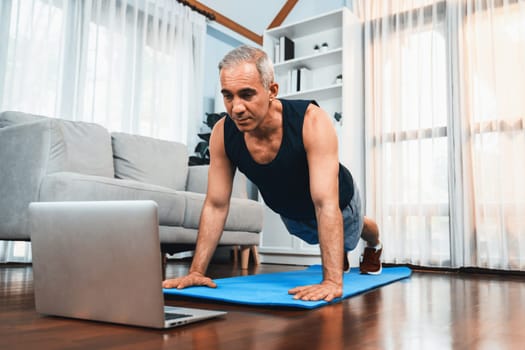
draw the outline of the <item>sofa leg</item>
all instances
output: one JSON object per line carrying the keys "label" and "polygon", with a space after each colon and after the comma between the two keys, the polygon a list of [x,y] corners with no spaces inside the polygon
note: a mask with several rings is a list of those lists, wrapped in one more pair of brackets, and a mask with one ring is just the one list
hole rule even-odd
{"label": "sofa leg", "polygon": [[260,263],[258,253],[258,249],[256,245],[252,245],[250,249],[254,262],[255,266],[258,266]]}
{"label": "sofa leg", "polygon": [[250,253],[250,246],[243,246],[245,245],[241,246],[241,269],[246,269],[248,268]]}
{"label": "sofa leg", "polygon": [[241,269],[247,269],[249,264],[250,254],[252,255],[255,266],[258,266],[260,263],[257,246],[253,245],[249,246],[242,245],[240,246],[233,246],[233,261],[236,266],[239,260],[239,250],[241,257]]}

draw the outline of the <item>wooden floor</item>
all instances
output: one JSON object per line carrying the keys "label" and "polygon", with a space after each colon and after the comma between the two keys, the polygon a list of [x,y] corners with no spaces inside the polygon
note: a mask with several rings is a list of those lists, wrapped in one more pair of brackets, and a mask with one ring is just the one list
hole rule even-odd
{"label": "wooden floor", "polygon": [[[36,313],[34,309],[32,269],[30,265],[0,265],[0,349],[225,349],[308,349],[525,349],[525,278],[521,276],[501,276],[493,275],[415,271],[410,279],[394,283],[332,305],[313,310],[276,309],[200,302],[168,300],[167,304],[209,308],[229,311],[225,317],[167,330],[156,330],[45,316]],[[214,278],[241,275],[240,269],[231,262],[213,263],[208,273]],[[261,265],[257,268],[250,267],[249,274],[303,269],[299,266]],[[185,273],[188,268],[188,261],[169,262],[167,274],[173,276]]]}

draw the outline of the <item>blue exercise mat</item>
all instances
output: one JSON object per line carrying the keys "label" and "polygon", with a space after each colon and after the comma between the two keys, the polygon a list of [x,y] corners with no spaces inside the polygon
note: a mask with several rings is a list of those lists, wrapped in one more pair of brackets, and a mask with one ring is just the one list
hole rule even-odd
{"label": "blue exercise mat", "polygon": [[[287,294],[289,289],[300,286],[319,283],[322,279],[322,267],[318,265],[313,265],[304,270],[292,271],[216,279],[217,288],[201,287],[191,287],[184,289],[163,289],[164,293],[168,295],[190,297],[224,302],[260,306],[283,307],[293,307],[311,309],[330,304],[324,301],[307,301],[295,300],[292,295]],[[396,281],[410,277],[412,271],[406,267],[384,267],[380,275],[368,275],[360,274],[356,268],[344,274],[343,297],[333,301],[335,302]]]}

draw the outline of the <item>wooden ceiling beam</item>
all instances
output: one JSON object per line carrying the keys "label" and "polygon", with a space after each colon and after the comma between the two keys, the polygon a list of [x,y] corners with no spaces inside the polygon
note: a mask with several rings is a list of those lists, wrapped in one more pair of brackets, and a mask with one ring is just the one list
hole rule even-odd
{"label": "wooden ceiling beam", "polygon": [[[212,14],[215,18],[215,21],[237,33],[260,45],[263,45],[263,36],[255,33],[254,32],[239,24],[211,8],[195,0],[176,0],[178,1],[194,7],[203,12]],[[282,24],[293,8],[297,4],[298,0],[287,0],[279,12],[270,24],[267,29],[270,29],[278,26]]]}
{"label": "wooden ceiling beam", "polygon": [[279,12],[267,28],[268,29],[270,29],[281,25],[298,1],[299,0],[287,0]]}
{"label": "wooden ceiling beam", "polygon": [[251,31],[245,27],[235,22],[214,10],[199,2],[194,0],[186,0],[187,3],[203,11],[211,13],[215,16],[215,21],[221,24],[239,34],[247,38],[260,45],[262,45],[263,41],[263,37]]}

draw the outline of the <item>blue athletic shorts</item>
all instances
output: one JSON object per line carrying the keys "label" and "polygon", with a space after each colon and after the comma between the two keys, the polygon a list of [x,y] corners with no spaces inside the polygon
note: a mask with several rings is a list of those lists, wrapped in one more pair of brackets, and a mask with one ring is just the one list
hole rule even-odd
{"label": "blue athletic shorts", "polygon": [[[352,251],[357,245],[362,232],[364,216],[359,191],[355,182],[354,183],[354,194],[349,204],[342,210],[344,230],[344,248],[345,252]],[[319,240],[316,219],[301,221],[286,218],[281,216],[282,220],[289,232],[293,235],[310,244],[318,244]]]}

